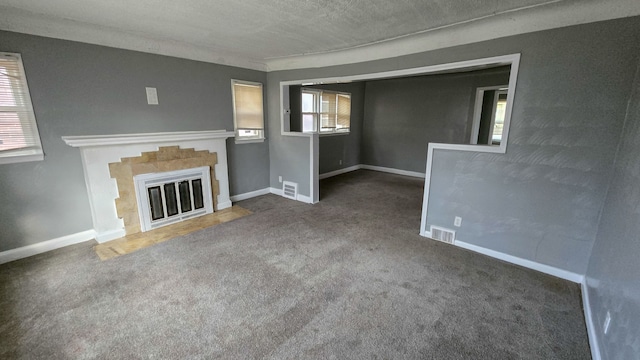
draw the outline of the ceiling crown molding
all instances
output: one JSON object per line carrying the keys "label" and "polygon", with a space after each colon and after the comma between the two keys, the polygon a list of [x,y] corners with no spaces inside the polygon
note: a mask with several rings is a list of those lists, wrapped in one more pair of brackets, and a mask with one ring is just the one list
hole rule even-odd
{"label": "ceiling crown molding", "polygon": [[74,41],[117,48],[175,57],[262,71],[267,71],[266,65],[263,61],[221,52],[201,46],[183,42],[154,39],[143,35],[130,33],[118,29],[85,23],[67,19],[47,16],[9,7],[0,7],[0,29],[16,32],[47,37]]}
{"label": "ceiling crown molding", "polygon": [[468,44],[515,35],[575,25],[640,15],[640,0],[613,0],[608,1],[570,2],[560,1],[518,9],[425,31],[418,33],[376,43],[337,51],[270,59],[266,61],[268,71],[275,71],[332,66],[390,58],[444,48]]}
{"label": "ceiling crown molding", "polygon": [[146,35],[127,32],[115,28],[96,25],[34,13],[10,7],[0,7],[0,29],[11,31],[150,53],[263,71],[276,71],[341,65],[395,57],[526,33],[574,25],[640,15],[640,0],[579,1],[553,0],[548,3],[504,12],[378,42],[335,51],[267,59],[256,59],[179,41],[159,40]]}

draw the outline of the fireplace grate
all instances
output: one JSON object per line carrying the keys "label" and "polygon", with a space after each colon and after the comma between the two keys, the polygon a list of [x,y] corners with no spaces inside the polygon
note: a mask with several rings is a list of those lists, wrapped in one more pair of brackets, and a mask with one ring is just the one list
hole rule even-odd
{"label": "fireplace grate", "polygon": [[209,166],[204,167],[159,173],[143,174],[134,177],[141,227],[143,232],[173,223],[214,212],[211,197]]}
{"label": "fireplace grate", "polygon": [[167,183],[160,185],[147,187],[152,222],[154,221],[181,214],[184,214],[204,208],[203,194],[202,189],[202,179],[198,178]]}

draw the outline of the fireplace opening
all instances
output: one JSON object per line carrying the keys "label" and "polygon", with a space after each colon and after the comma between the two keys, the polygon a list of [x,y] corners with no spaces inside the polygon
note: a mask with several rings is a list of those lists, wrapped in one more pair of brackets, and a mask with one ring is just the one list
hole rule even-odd
{"label": "fireplace opening", "polygon": [[158,173],[141,174],[134,177],[141,228],[142,232],[213,212],[213,205],[211,193],[210,166]]}
{"label": "fireplace opening", "polygon": [[198,179],[185,180],[177,182],[171,182],[160,185],[147,188],[152,221],[165,218],[165,208],[167,217],[174,216],[180,214],[185,214],[191,211],[204,208],[204,203],[202,185],[202,179]]}

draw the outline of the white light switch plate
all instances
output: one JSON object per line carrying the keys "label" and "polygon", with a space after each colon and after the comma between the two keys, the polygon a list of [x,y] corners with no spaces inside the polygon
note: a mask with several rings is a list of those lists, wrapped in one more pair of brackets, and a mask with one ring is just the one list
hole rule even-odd
{"label": "white light switch plate", "polygon": [[153,87],[146,87],[146,91],[147,99],[149,105],[158,105],[158,100],[157,89]]}

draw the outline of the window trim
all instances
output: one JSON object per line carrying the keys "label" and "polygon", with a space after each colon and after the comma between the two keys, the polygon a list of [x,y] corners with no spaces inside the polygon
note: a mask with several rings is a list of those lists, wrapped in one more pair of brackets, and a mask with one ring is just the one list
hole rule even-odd
{"label": "window trim", "polygon": [[[315,115],[314,128],[312,131],[303,131],[301,132],[309,134],[316,133],[322,136],[350,135],[351,125],[351,113],[349,116],[349,128],[346,130],[335,129],[330,131],[322,131],[320,126],[322,111],[322,94],[326,93],[338,95],[348,96],[351,103],[352,93],[331,90],[317,89],[313,88],[303,87],[300,91],[301,98],[304,93],[313,93],[315,97],[315,112],[306,112],[302,111],[302,105],[300,113],[301,115],[300,119],[301,123],[305,114]],[[338,102],[336,98],[336,107]],[[337,108],[336,110],[336,117],[337,115]]]}
{"label": "window trim", "polygon": [[[25,101],[24,108],[30,115],[28,119],[30,127],[33,133],[31,134],[35,142],[34,148],[24,149],[17,149],[4,154],[0,152],[0,164],[23,163],[21,162],[44,161],[44,154],[36,118],[32,103],[30,91],[28,86],[28,82],[21,55],[20,53],[0,52],[0,57],[4,57],[15,58],[17,61],[18,69],[20,73],[20,85],[25,96]],[[21,118],[21,124],[24,130],[24,123]]]}
{"label": "window trim", "polygon": [[[265,124],[264,87],[263,83],[245,80],[231,79],[232,100],[233,118],[235,138],[235,144],[260,143],[266,139],[265,134]],[[235,85],[237,84],[253,86],[259,86],[261,90],[262,100],[262,129],[256,131],[260,132],[258,136],[246,137],[241,137],[239,134],[239,130],[237,126],[236,106],[236,102]]]}

